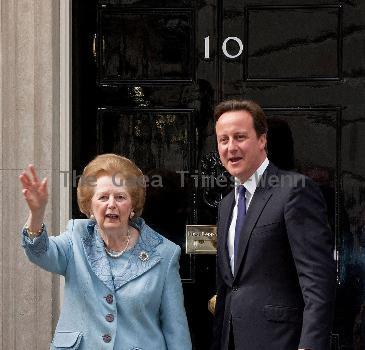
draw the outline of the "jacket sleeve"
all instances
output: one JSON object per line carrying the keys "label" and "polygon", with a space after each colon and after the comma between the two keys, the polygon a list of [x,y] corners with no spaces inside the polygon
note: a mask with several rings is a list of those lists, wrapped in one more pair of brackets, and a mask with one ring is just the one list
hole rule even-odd
{"label": "jacket sleeve", "polygon": [[184,305],[183,291],[179,271],[179,259],[181,250],[179,246],[177,246],[169,262],[165,279],[164,288],[163,286],[160,314],[160,318],[162,330],[168,350],[191,350],[192,346],[190,336]]}
{"label": "jacket sleeve", "polygon": [[[213,332],[213,338],[210,350],[220,350],[221,346],[221,335],[223,327],[224,314],[225,308],[226,286],[221,276],[221,273],[219,268],[218,257],[217,253],[216,260],[216,294],[217,292],[215,311],[214,315]],[[218,215],[217,232],[219,232],[220,214],[220,205],[218,211]],[[219,240],[219,234],[218,237]]]}
{"label": "jacket sleeve", "polygon": [[333,254],[333,237],[328,223],[326,206],[321,192],[317,185],[307,177],[301,186],[297,186],[292,189],[289,199],[285,207],[285,222],[289,240],[299,279],[305,305],[304,304],[302,331],[299,348],[305,348],[317,350],[329,350],[329,345],[334,306],[336,277],[336,269]]}
{"label": "jacket sleeve", "polygon": [[32,239],[28,236],[24,228],[21,234],[21,242],[25,252],[30,261],[39,266],[45,270],[62,275],[65,275],[68,263],[69,260],[72,254],[72,246],[71,233],[73,228],[74,220],[70,220],[65,232],[57,236],[49,237],[45,228],[39,237]]}

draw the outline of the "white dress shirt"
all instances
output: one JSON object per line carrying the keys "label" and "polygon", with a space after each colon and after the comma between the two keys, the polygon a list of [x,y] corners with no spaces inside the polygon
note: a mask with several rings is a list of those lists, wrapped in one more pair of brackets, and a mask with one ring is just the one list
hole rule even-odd
{"label": "white dress shirt", "polygon": [[[227,240],[230,263],[232,274],[234,274],[234,247],[235,229],[237,217],[238,192],[238,188],[241,184],[238,179],[235,179],[235,205],[233,209],[232,218],[228,233],[228,240]],[[246,201],[246,213],[248,209],[258,184],[261,178],[269,163],[268,157],[265,159],[256,171],[247,181],[242,184],[246,189],[245,195]]]}

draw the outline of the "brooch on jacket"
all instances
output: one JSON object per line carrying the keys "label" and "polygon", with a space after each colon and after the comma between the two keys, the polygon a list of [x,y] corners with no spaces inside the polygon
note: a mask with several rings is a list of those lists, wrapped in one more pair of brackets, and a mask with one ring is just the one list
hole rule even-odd
{"label": "brooch on jacket", "polygon": [[144,262],[148,260],[149,258],[149,256],[147,252],[145,251],[141,251],[139,255],[139,259]]}

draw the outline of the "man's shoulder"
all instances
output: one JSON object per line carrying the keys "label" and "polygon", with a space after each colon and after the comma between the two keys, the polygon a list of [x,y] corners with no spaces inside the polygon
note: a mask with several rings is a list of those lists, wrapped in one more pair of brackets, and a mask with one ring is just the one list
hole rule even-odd
{"label": "man's shoulder", "polygon": [[308,177],[302,174],[295,171],[284,170],[277,167],[270,162],[270,165],[263,175],[261,179],[261,185],[265,187],[267,186],[271,187],[283,189],[289,189],[301,187],[305,187],[309,182],[312,183],[313,181]]}

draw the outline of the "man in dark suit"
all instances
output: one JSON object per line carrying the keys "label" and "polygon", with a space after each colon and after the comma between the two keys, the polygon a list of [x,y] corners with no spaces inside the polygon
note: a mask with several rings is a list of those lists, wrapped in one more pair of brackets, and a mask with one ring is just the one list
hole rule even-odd
{"label": "man in dark suit", "polygon": [[224,101],[215,108],[216,131],[219,155],[224,166],[235,179],[235,189],[220,202],[218,219],[217,274],[217,298],[215,312],[214,340],[212,350],[295,350],[299,349],[328,350],[333,312],[336,274],[333,252],[332,235],[328,226],[326,208],[321,192],[314,182],[302,175],[281,170],[267,160],[266,144],[267,124],[263,110],[254,101]]}

